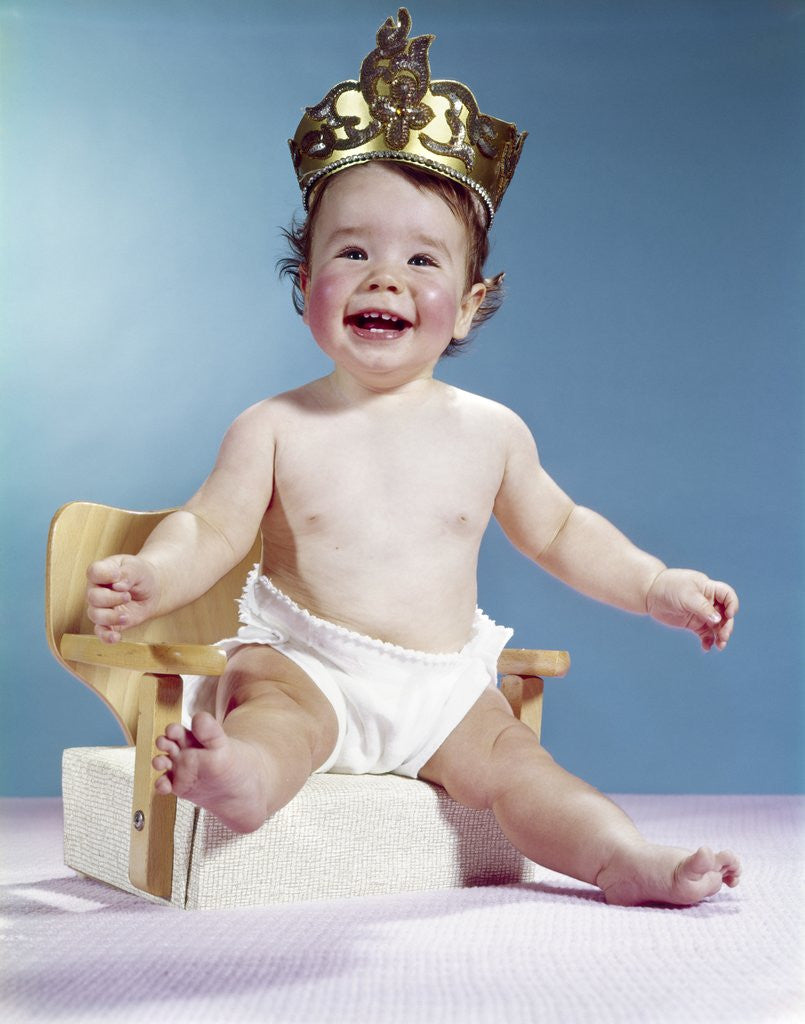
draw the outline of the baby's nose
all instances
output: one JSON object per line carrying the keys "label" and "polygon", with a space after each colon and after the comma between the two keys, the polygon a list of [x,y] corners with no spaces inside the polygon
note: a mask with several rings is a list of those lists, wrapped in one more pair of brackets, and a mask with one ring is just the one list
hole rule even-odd
{"label": "baby's nose", "polygon": [[400,277],[388,269],[378,269],[371,274],[368,284],[369,290],[374,291],[389,291],[393,293],[399,293],[402,289],[402,285]]}

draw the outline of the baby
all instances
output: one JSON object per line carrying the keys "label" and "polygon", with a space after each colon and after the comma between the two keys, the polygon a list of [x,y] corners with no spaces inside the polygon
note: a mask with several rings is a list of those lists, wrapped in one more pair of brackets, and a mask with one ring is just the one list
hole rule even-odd
{"label": "baby", "polygon": [[360,81],[341,83],[306,113],[290,146],[309,215],[290,235],[295,255],[286,262],[306,325],[334,366],[330,375],[250,407],[229,427],[210,477],[184,507],[161,522],[137,556],[117,555],[89,566],[88,605],[97,636],[115,643],[126,629],[195,600],[246,555],[259,528],[263,541],[262,563],[246,580],[238,637],[221,641],[229,659],[212,707],[168,728],[157,741],[158,793],[174,793],[210,810],[234,831],[252,832],[296,794],[313,771],[394,772],[435,782],[465,806],[492,809],[503,831],[523,854],[547,867],[600,887],[610,903],[695,903],[739,881],[739,862],[730,852],[690,851],[650,844],[617,805],[558,765],[512,712],[496,686],[496,660],[511,634],[476,608],[476,571],[480,542],[492,514],[522,554],[588,596],[696,633],[705,649],[726,647],[739,601],[731,587],[692,570],[672,569],[635,546],[599,514],[576,505],[544,471],[528,427],[508,408],[433,379],[435,363],[493,309],[500,280],[482,277],[489,223],[514,172],[523,138],[513,126],[481,114],[470,91],[458,82],[430,81],[427,51],[431,37],[408,38],[410,19],[404,9],[378,31],[377,46],[362,63]]}

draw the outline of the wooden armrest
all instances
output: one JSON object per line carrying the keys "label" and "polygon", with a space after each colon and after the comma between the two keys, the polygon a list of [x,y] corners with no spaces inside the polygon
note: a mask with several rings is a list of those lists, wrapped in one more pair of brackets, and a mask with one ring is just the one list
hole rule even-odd
{"label": "wooden armrest", "polygon": [[570,657],[568,651],[505,649],[498,658],[498,672],[503,675],[517,675],[527,677],[561,677],[567,674],[570,666]]}
{"label": "wooden armrest", "polygon": [[122,641],[109,645],[93,635],[63,634],[59,648],[62,657],[67,661],[108,666],[146,673],[221,676],[226,668],[226,656],[223,650],[211,645],[174,644]]}

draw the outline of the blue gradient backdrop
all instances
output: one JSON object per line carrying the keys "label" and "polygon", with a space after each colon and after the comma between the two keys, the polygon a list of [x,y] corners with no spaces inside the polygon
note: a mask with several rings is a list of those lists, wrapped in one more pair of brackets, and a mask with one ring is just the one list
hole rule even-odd
{"label": "blue gradient backdrop", "polygon": [[[434,75],[470,81],[483,110],[512,119],[531,132],[517,176],[496,223],[490,270],[507,270],[507,303],[465,356],[441,365],[443,378],[512,405],[534,428],[546,466],[578,501],[601,510],[638,542],[671,563],[695,566],[733,582],[743,601],[730,651],[706,657],[693,638],[589,602],[528,565],[492,526],[481,563],[481,603],[497,620],[514,625],[521,646],[568,647],[574,658],[570,677],[549,685],[545,743],[565,765],[605,790],[647,792],[793,792],[801,787],[801,415],[803,280],[801,71],[803,4],[783,0],[448,2],[411,0],[415,31],[438,34],[431,52]],[[51,660],[42,633],[44,552],[49,517],[61,503],[77,497],[144,509],[181,503],[205,477],[227,424],[247,404],[328,371],[275,275],[279,231],[298,204],[286,144],[304,104],[318,100],[334,81],[355,75],[390,2],[299,0],[293,4],[156,0],[1,1],[3,124],[3,792],[16,795],[58,794],[61,750],[64,746],[120,743],[117,727],[101,704]]]}

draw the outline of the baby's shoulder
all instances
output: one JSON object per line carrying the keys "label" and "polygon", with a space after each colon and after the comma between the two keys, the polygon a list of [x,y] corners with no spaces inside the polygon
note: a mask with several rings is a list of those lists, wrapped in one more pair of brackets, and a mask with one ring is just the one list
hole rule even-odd
{"label": "baby's shoulder", "polygon": [[451,399],[457,411],[470,422],[474,422],[484,429],[493,429],[499,432],[502,439],[526,435],[530,436],[530,430],[520,416],[509,407],[495,400],[450,386]]}
{"label": "baby's shoulder", "polygon": [[295,389],[262,399],[242,411],[234,422],[233,427],[249,430],[279,429],[285,422],[314,412],[317,405],[314,388],[309,384]]}

